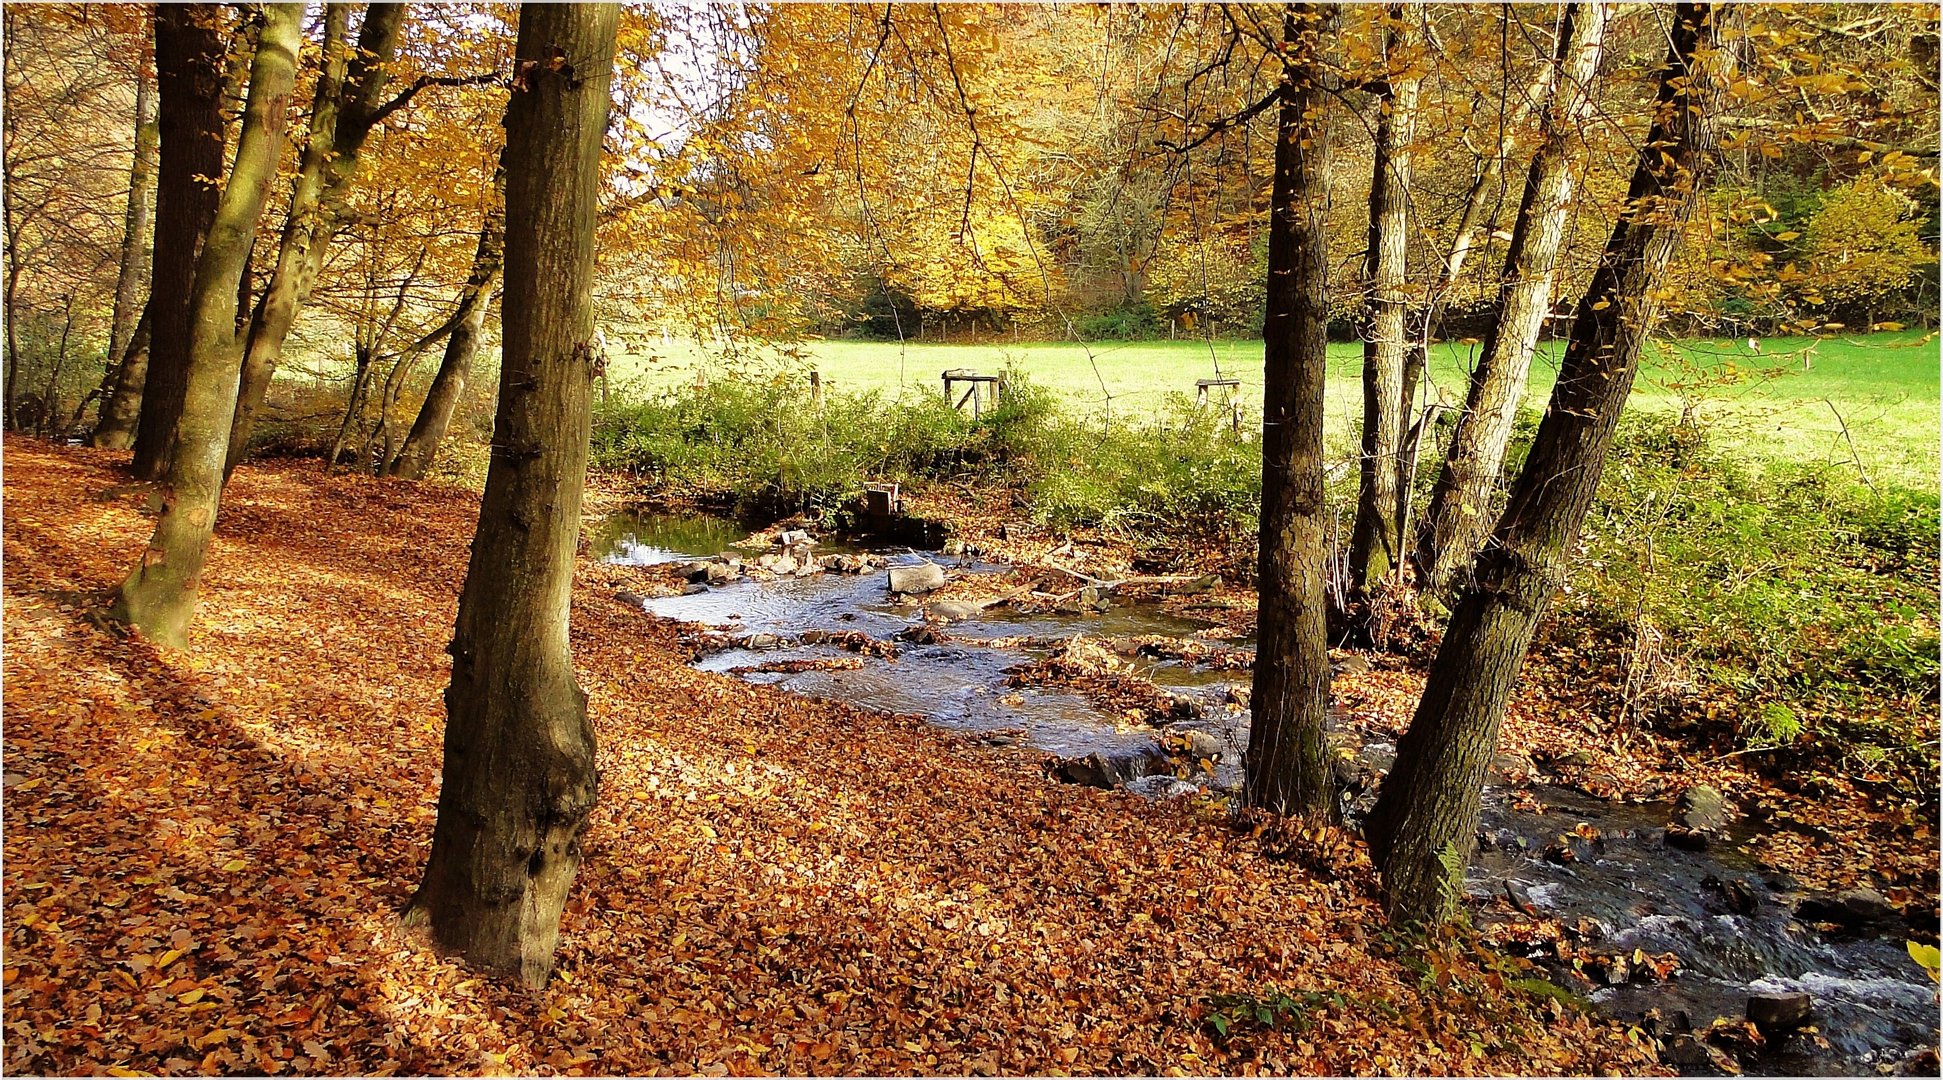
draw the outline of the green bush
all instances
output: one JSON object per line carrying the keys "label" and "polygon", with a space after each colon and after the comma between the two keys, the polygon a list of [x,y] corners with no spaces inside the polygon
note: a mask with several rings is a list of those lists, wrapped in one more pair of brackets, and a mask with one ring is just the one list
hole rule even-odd
{"label": "green bush", "polygon": [[991,473],[1026,489],[1036,517],[1057,525],[1214,533],[1252,529],[1259,502],[1259,449],[1235,430],[1225,414],[1176,398],[1153,425],[1087,423],[1061,406],[1054,392],[1034,384],[1022,372],[1008,371],[1002,401],[976,420],[929,393],[888,400],[878,393],[827,395],[820,413],[810,404],[805,386],[788,378],[725,380],[604,406],[595,419],[591,461],[594,467],[651,476],[668,488],[779,508],[816,512],[831,509],[872,481],[909,481]]}
{"label": "green bush", "polygon": [[1164,329],[1160,314],[1149,300],[1142,299],[1124,303],[1111,309],[1079,317],[1073,326],[1083,338],[1090,340],[1109,340],[1140,341],[1158,338]]}
{"label": "green bush", "polygon": [[1061,422],[1052,395],[1013,371],[1003,402],[977,419],[950,406],[939,395],[913,392],[893,400],[878,392],[826,395],[820,409],[812,404],[806,384],[787,376],[730,379],[664,391],[640,400],[618,400],[596,412],[590,460],[594,467],[653,477],[669,489],[781,509],[820,512],[830,510],[871,481],[902,481],[949,476],[995,468],[1044,438],[1038,433]]}
{"label": "green bush", "polygon": [[1185,534],[1224,537],[1252,533],[1260,504],[1260,451],[1252,436],[1235,432],[1225,411],[1198,408],[1186,397],[1175,394],[1152,425],[1081,423],[1065,416],[1034,431],[1034,443],[1020,448],[1030,464],[1029,491],[1034,514],[1038,519],[1063,527],[1087,525],[1152,534]]}
{"label": "green bush", "polygon": [[1938,687],[1938,508],[1934,493],[1896,488],[1870,490],[1851,472],[1829,467],[1784,467],[1753,474],[1715,448],[1695,429],[1649,413],[1623,423],[1584,534],[1584,558],[1573,582],[1582,609],[1617,629],[1643,613],[1662,631],[1669,649],[1685,657],[1694,676],[1745,701],[1746,733],[1759,744],[1791,742],[1815,714],[1836,715],[1861,695],[1933,702]]}

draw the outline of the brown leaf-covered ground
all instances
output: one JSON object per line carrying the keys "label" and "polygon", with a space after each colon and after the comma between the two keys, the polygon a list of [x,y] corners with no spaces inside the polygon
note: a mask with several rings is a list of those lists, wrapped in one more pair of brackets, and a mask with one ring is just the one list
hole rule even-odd
{"label": "brown leaf-covered ground", "polygon": [[[1328,1073],[1642,1071],[1653,1058],[1635,1037],[1515,990],[1459,952],[1411,967],[1387,938],[1356,844],[1325,837],[1306,858],[1276,857],[1214,812],[1048,782],[1034,754],[974,747],[912,720],[808,701],[685,668],[671,632],[612,599],[613,571],[585,561],[577,594],[574,647],[601,744],[602,795],[565,925],[557,979],[541,993],[510,989],[439,956],[395,920],[427,853],[437,786],[445,653],[477,502],[465,491],[324,474],[314,464],[246,466],[227,497],[190,649],[162,652],[96,624],[89,597],[113,586],[145,541],[150,525],[112,454],[7,439],[5,450],[5,1069],[9,1072],[1113,1073],[1253,1071]],[[1212,1037],[1208,997],[1323,992],[1299,1022]]]}

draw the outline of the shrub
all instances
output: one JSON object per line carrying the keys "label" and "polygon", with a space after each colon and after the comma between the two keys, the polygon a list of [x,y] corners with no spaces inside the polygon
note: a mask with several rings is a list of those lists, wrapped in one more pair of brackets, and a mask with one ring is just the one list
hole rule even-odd
{"label": "shrub", "polygon": [[1816,715],[1838,715],[1861,696],[1933,702],[1938,684],[1937,574],[1938,512],[1934,494],[1894,488],[1874,492],[1839,470],[1825,467],[1775,467],[1755,475],[1707,443],[1703,433],[1659,415],[1631,416],[1623,425],[1584,536],[1584,560],[1573,580],[1581,610],[1616,630],[1644,614],[1678,647],[1697,679],[1742,700],[1745,733],[1758,744],[1790,743]]}

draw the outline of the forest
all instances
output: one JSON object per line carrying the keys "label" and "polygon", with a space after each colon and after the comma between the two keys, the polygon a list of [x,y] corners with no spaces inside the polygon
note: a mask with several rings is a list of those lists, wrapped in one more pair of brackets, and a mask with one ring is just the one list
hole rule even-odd
{"label": "forest", "polygon": [[1888,3],[9,3],[4,5],[4,450],[0,452],[1,1068],[36,1075],[1938,1075],[1939,1030],[1940,390],[1938,6]]}

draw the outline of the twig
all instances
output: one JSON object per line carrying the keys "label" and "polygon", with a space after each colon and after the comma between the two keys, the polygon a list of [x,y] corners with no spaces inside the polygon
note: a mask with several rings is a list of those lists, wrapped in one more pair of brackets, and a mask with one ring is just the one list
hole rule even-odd
{"label": "twig", "polygon": [[1852,459],[1864,484],[1879,500],[1880,494],[1868,475],[1854,443],[1848,426],[1837,408],[1831,400],[1826,397],[1822,399],[1837,419],[1842,435],[1850,450]]}

